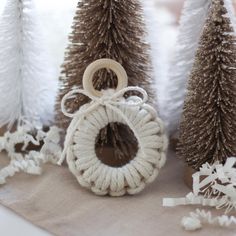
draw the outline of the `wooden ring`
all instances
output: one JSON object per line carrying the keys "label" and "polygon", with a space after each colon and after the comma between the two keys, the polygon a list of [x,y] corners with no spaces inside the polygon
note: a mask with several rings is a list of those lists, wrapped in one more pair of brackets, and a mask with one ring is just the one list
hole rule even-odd
{"label": "wooden ring", "polygon": [[86,69],[83,76],[83,87],[85,91],[92,95],[97,97],[101,97],[103,94],[102,92],[95,89],[93,85],[93,78],[95,73],[99,70],[105,68],[110,69],[117,75],[118,83],[116,90],[117,91],[127,87],[128,85],[128,79],[127,74],[125,70],[122,66],[122,65],[115,61],[110,59],[99,59],[90,64]]}

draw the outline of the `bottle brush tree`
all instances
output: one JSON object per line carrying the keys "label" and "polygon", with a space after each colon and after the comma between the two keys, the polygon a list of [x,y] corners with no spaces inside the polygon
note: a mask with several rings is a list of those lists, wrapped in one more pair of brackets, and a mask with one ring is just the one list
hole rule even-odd
{"label": "bottle brush tree", "polygon": [[[57,112],[57,120],[60,127],[67,128],[70,121],[62,113],[60,109],[61,98],[72,89],[77,87],[81,87],[83,74],[87,66],[94,61],[101,58],[109,58],[115,60],[124,66],[128,76],[130,86],[139,86],[145,89],[153,99],[154,93],[152,89],[151,70],[149,52],[149,46],[145,40],[145,27],[143,21],[143,15],[140,3],[136,0],[81,0],[78,4],[72,28],[73,30],[69,38],[70,43],[66,51],[65,60],[63,66],[61,80],[61,87],[58,99]],[[134,140],[128,140],[132,135],[124,136],[124,129],[118,124],[112,124],[111,127],[105,127],[98,138],[98,143],[108,144],[109,142],[116,150],[115,156],[119,162],[130,157],[130,149]],[[94,87],[98,90],[110,88],[115,88],[117,84],[117,79],[113,72],[105,69],[102,69],[94,75]],[[89,101],[83,96],[79,96],[75,99],[69,100],[66,105],[68,111],[73,112],[79,109],[79,107]]]}
{"label": "bottle brush tree", "polygon": [[236,155],[236,85],[236,46],[235,33],[226,9],[223,0],[213,0],[209,12],[200,41],[192,71],[189,81],[187,96],[185,101],[182,120],[180,128],[180,140],[178,146],[178,155],[186,161],[189,166],[197,170],[206,162],[211,164],[217,161],[224,163],[227,158]]}
{"label": "bottle brush tree", "polygon": [[[194,59],[200,38],[202,34],[204,25],[207,17],[210,5],[213,0],[185,0],[183,10],[180,21],[180,26],[179,33],[176,44],[176,48],[175,53],[171,61],[171,65],[169,71],[169,80],[166,84],[166,94],[165,105],[166,109],[165,116],[168,123],[168,130],[171,135],[175,134],[179,127],[181,116],[183,111],[184,99],[185,99],[188,81],[194,63]],[[232,24],[235,25],[235,16],[234,16],[232,0],[225,0],[225,6],[228,12]]]}
{"label": "bottle brush tree", "polygon": [[50,65],[47,52],[43,45],[43,38],[41,34],[41,28],[37,18],[37,14],[32,0],[7,0],[5,9],[0,19],[0,107],[0,127],[8,125],[9,129],[13,125],[22,123],[22,120],[29,122],[36,126],[48,125],[53,120],[54,106],[57,88],[57,82],[52,67]]}

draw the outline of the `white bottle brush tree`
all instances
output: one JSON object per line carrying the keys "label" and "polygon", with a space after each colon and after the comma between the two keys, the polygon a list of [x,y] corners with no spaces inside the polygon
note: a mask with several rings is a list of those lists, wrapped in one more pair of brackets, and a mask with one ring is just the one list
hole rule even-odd
{"label": "white bottle brush tree", "polygon": [[55,127],[51,127],[46,133],[42,127],[50,125],[53,120],[54,105],[57,89],[57,84],[56,75],[53,68],[50,64],[50,60],[44,47],[43,37],[39,30],[41,30],[40,23],[37,18],[37,13],[32,0],[7,0],[5,9],[0,19],[0,112],[0,126],[5,131],[5,127],[11,132],[5,132],[3,137],[0,137],[0,151],[5,150],[10,158],[10,164],[0,170],[0,185],[5,183],[7,178],[12,176],[18,172],[25,172],[31,174],[40,174],[42,170],[41,166],[46,162],[56,163],[61,153],[59,129]]}
{"label": "white bottle brush tree", "polygon": [[[176,49],[175,54],[171,63],[169,74],[169,82],[167,83],[167,87],[168,95],[166,101],[166,107],[167,107],[165,116],[168,121],[168,126],[169,132],[172,136],[175,133],[179,126],[181,116],[185,97],[186,93],[186,88],[187,82],[191,72],[193,66],[194,58],[199,41],[210,5],[211,5],[212,0],[186,0],[184,6],[180,22],[179,36],[178,36],[176,44]],[[235,27],[235,19],[234,15],[233,10],[232,0],[225,0],[225,5],[228,11],[228,14],[234,27]]]}
{"label": "white bottle brush tree", "polygon": [[0,127],[6,126],[10,129],[15,124],[19,126],[22,122],[22,120],[32,124],[36,128],[45,125],[49,125],[53,118],[54,102],[57,89],[57,83],[54,71],[52,66],[50,66],[50,61],[48,57],[47,52],[44,48],[43,38],[40,32],[41,28],[37,18],[37,13],[32,0],[8,0],[5,8],[0,20],[0,104]]}

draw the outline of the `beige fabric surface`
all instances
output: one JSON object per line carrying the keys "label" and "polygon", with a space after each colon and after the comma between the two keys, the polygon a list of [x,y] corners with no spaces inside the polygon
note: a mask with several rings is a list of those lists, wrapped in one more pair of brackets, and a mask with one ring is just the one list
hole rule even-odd
{"label": "beige fabric surface", "polygon": [[[120,198],[99,197],[80,187],[73,176],[66,167],[60,167],[49,165],[45,166],[43,176],[31,176],[24,174],[19,174],[8,181],[8,183],[0,188],[0,203],[7,207],[34,224],[45,229],[54,235],[63,236],[151,236],[173,236],[198,235],[207,236],[236,235],[236,228],[228,229],[224,230],[218,227],[206,227],[200,231],[192,233],[185,232],[180,225],[181,218],[196,207],[190,207],[162,208],[162,197],[183,197],[189,190],[182,181],[183,169],[183,165],[176,159],[172,153],[169,157],[167,164],[160,174],[156,182],[147,187],[144,192],[136,196],[128,196]],[[6,158],[3,153],[0,157],[0,167],[4,165]]]}

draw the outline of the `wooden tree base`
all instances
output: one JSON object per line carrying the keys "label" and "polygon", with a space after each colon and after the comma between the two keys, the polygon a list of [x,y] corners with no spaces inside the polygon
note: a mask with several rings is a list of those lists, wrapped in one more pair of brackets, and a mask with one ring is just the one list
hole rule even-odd
{"label": "wooden tree base", "polygon": [[187,186],[192,190],[193,188],[193,182],[192,175],[197,172],[192,168],[188,166],[185,166],[184,173],[184,181]]}
{"label": "wooden tree base", "polygon": [[179,140],[176,138],[170,138],[169,146],[172,150],[176,151],[177,149],[177,145]]}
{"label": "wooden tree base", "polygon": [[[193,190],[193,181],[192,176],[195,172],[196,174],[196,170],[193,169],[193,168],[186,166],[184,172],[184,181],[187,186],[192,190]],[[203,181],[206,177],[204,176],[200,176],[200,181]],[[205,193],[203,189],[201,194],[204,194]],[[209,189],[208,187],[208,191],[210,189],[211,191],[211,187]],[[206,187],[205,188],[206,190]]]}

